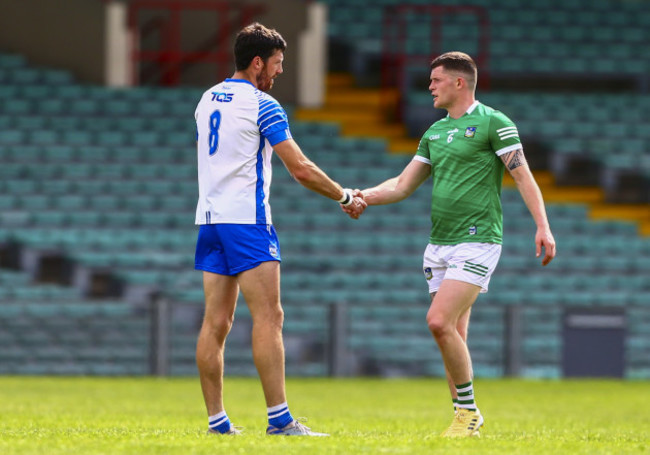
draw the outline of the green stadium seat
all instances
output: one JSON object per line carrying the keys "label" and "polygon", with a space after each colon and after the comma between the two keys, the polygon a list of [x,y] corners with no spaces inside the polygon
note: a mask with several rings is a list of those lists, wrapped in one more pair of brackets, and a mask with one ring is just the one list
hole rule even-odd
{"label": "green stadium seat", "polygon": [[35,85],[42,81],[43,75],[43,70],[39,70],[31,68],[16,68],[9,73],[10,80],[14,83],[24,85]]}
{"label": "green stadium seat", "polygon": [[103,179],[114,181],[124,180],[129,171],[130,165],[126,165],[121,163],[103,163],[105,164],[97,165],[93,166],[93,175],[98,178]]}
{"label": "green stadium seat", "polygon": [[46,180],[41,183],[40,191],[46,195],[62,195],[71,193],[73,190],[73,182],[68,180]]}
{"label": "green stadium seat", "polygon": [[13,99],[11,98],[3,101],[3,110],[5,114],[22,115],[31,114],[34,110],[34,105],[31,100],[25,99]]}
{"label": "green stadium seat", "polygon": [[108,189],[108,194],[118,196],[118,195],[129,196],[135,194],[140,194],[142,190],[143,184],[139,181],[130,180],[118,181],[114,181],[111,180],[107,181]]}
{"label": "green stadium seat", "polygon": [[96,136],[96,141],[92,141],[100,146],[113,147],[117,147],[125,145],[128,143],[127,135],[125,132],[117,131],[100,131]]}
{"label": "green stadium seat", "polygon": [[88,179],[93,177],[93,168],[90,164],[74,163],[70,163],[60,168],[61,178],[73,180],[84,179]]}
{"label": "green stadium seat", "polygon": [[112,155],[112,149],[108,147],[104,146],[89,145],[85,145],[77,148],[78,158],[80,164],[87,165],[94,162],[104,162],[109,161]]}
{"label": "green stadium seat", "polygon": [[64,211],[82,210],[87,207],[87,199],[82,195],[64,195],[53,198],[53,205],[54,207]]}
{"label": "green stadium seat", "polygon": [[153,131],[137,131],[131,133],[129,143],[135,146],[142,147],[148,147],[158,145],[161,141],[158,133]]}
{"label": "green stadium seat", "polygon": [[66,103],[61,99],[47,99],[38,104],[39,113],[49,115],[58,115],[66,113]]}
{"label": "green stadium seat", "polygon": [[77,99],[82,98],[86,95],[86,91],[84,86],[75,84],[70,84],[66,85],[62,85],[55,87],[55,92],[56,96],[65,99]]}
{"label": "green stadium seat", "polygon": [[54,211],[45,210],[43,211],[39,211],[34,213],[33,222],[35,226],[45,226],[54,227],[63,226],[66,221],[66,216],[64,212]]}
{"label": "green stadium seat", "polygon": [[124,211],[112,211],[104,213],[104,223],[106,227],[125,228],[133,227],[137,224],[138,214],[132,212]]}
{"label": "green stadium seat", "polygon": [[136,111],[139,115],[148,116],[163,116],[166,112],[166,107],[163,103],[156,101],[146,101],[139,103],[136,107]]}
{"label": "green stadium seat", "polygon": [[168,131],[162,135],[161,144],[166,146],[179,147],[194,147],[196,142],[196,138],[194,134],[188,133],[188,131]]}
{"label": "green stadium seat", "polygon": [[146,180],[158,178],[161,174],[161,165],[157,164],[141,164],[128,165],[128,170],[129,176],[133,179],[142,180]]}
{"label": "green stadium seat", "polygon": [[0,131],[5,130],[9,130],[13,128],[14,128],[15,123],[19,128],[23,129],[18,125],[19,121],[13,122],[15,121],[11,118],[7,116],[0,116]]}
{"label": "green stadium seat", "polygon": [[95,227],[100,226],[103,218],[101,214],[97,212],[72,212],[67,215],[67,222],[71,225],[77,227]]}
{"label": "green stadium seat", "polygon": [[164,164],[160,166],[160,176],[164,179],[183,179],[190,180],[194,181],[197,177],[197,165],[193,163],[194,164],[183,164],[177,163],[175,164]]}
{"label": "green stadium seat", "polygon": [[[89,195],[87,192],[82,192],[82,194],[89,196],[93,196],[89,198],[89,206],[93,208],[102,212],[109,212],[121,209],[123,206],[123,202],[121,197],[116,195],[108,194],[103,194],[106,192],[104,191],[97,193],[93,195]],[[101,184],[100,188],[106,188],[107,184],[103,181],[97,181]]]}
{"label": "green stadium seat", "polygon": [[110,155],[110,159],[115,162],[122,163],[135,163],[145,161],[144,154],[142,149],[138,147],[128,146],[122,147],[116,147],[111,149]]}
{"label": "green stadium seat", "polygon": [[25,132],[16,130],[4,130],[0,132],[0,144],[5,145],[20,144],[25,142],[25,138],[26,136]]}
{"label": "green stadium seat", "polygon": [[37,192],[37,185],[35,181],[31,180],[11,179],[7,179],[3,177],[0,181],[0,185],[4,184],[4,190],[8,193],[19,195],[24,194],[28,194]]}
{"label": "green stadium seat", "polygon": [[57,85],[64,85],[72,83],[73,79],[72,75],[69,71],[59,70],[47,70],[42,73],[42,79],[44,84],[48,86]]}
{"label": "green stadium seat", "polygon": [[76,150],[74,147],[66,145],[48,145],[43,149],[43,155],[46,160],[50,162],[68,162],[76,160]]}
{"label": "green stadium seat", "polygon": [[73,130],[62,132],[62,141],[67,144],[72,145],[89,145],[93,143],[93,137],[91,132],[87,131]]}
{"label": "green stadium seat", "polygon": [[[125,100],[113,99],[109,99],[103,104],[103,108],[104,108],[107,115],[116,116],[127,116],[133,114],[134,108],[133,104]],[[138,119],[126,118],[119,119],[118,117],[118,125],[120,126],[120,130],[125,130],[129,129],[129,126],[125,126],[134,120],[137,124]]]}
{"label": "green stadium seat", "polygon": [[66,105],[69,112],[74,115],[85,116],[93,115],[97,113],[99,109],[99,105],[95,100],[89,99],[81,99],[77,100],[74,100]]}
{"label": "green stadium seat", "polygon": [[124,208],[131,211],[138,212],[142,211],[149,210],[156,208],[156,200],[154,196],[148,195],[135,195],[129,198],[125,198],[124,203]]}
{"label": "green stadium seat", "polygon": [[[72,191],[79,194],[90,197],[97,196],[103,196],[107,191],[107,186],[106,182],[99,180],[78,180],[71,183],[74,189]],[[95,201],[93,198],[92,204],[94,207]]]}
{"label": "green stadium seat", "polygon": [[0,68],[5,69],[11,69],[18,68],[22,67],[26,65],[26,59],[23,55],[15,54],[8,54],[2,53],[0,56]]}
{"label": "green stadium seat", "polygon": [[95,135],[101,133],[109,131],[114,130],[114,119],[109,117],[99,116],[83,116],[81,120],[81,128],[86,131],[88,131]]}
{"label": "green stadium seat", "polygon": [[194,210],[197,201],[193,198],[189,198],[185,196],[176,196],[172,194],[164,197],[158,198],[158,207],[160,211],[167,212],[176,212],[181,211]]}
{"label": "green stadium seat", "polygon": [[[174,162],[179,161],[179,156],[183,156],[185,154],[179,155],[179,149],[174,147],[158,147],[156,148],[146,148],[143,150],[144,156],[144,161],[150,163],[163,163]],[[189,155],[192,159],[192,163],[196,161],[196,152],[195,147]]]}
{"label": "green stadium seat", "polygon": [[35,211],[46,210],[51,207],[52,202],[49,196],[40,194],[32,194],[28,195],[24,195],[19,197],[19,206],[24,209],[30,211]]}
{"label": "green stadium seat", "polygon": [[175,182],[167,180],[148,180],[143,183],[143,187],[142,192],[146,194],[162,196],[172,195],[175,194],[177,186]]}
{"label": "green stadium seat", "polygon": [[18,199],[15,195],[11,194],[0,194],[0,211],[5,210],[10,210],[18,207],[19,205]]}

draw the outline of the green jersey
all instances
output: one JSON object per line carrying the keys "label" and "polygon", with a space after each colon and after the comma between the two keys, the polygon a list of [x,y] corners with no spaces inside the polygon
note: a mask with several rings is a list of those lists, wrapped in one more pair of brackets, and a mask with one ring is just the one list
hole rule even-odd
{"label": "green jersey", "polygon": [[468,242],[502,243],[503,219],[500,196],[503,175],[505,167],[499,156],[522,147],[516,127],[512,121],[502,113],[476,101],[461,118],[455,119],[448,116],[434,123],[426,132],[421,139],[415,159],[430,164],[433,181],[431,216],[432,224],[430,244],[450,245]]}

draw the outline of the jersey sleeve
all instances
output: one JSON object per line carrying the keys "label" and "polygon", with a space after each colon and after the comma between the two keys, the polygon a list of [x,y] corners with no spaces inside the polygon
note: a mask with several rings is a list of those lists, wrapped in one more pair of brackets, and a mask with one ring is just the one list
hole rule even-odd
{"label": "jersey sleeve", "polygon": [[425,133],[420,140],[416,154],[412,159],[423,162],[427,164],[431,165],[430,153],[427,145],[428,143],[427,134]]}
{"label": "jersey sleeve", "polygon": [[522,147],[517,128],[514,123],[504,114],[500,112],[494,112],[490,118],[489,135],[490,144],[495,154],[499,156]]}
{"label": "jersey sleeve", "polygon": [[260,98],[258,119],[257,123],[259,127],[260,134],[267,139],[272,146],[273,146],[285,140],[292,138],[286,113],[280,104],[274,98]]}

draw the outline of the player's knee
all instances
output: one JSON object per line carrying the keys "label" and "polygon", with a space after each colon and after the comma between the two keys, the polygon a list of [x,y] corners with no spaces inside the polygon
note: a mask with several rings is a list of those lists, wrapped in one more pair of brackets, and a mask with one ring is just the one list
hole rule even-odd
{"label": "player's knee", "polygon": [[207,329],[215,336],[219,338],[224,338],[229,333],[233,323],[234,319],[234,314],[219,314],[221,315],[216,315],[204,318],[204,326],[207,325]]}
{"label": "player's knee", "polygon": [[269,314],[268,323],[278,327],[281,329],[283,327],[284,317],[284,313],[283,309],[279,306],[278,307],[273,309]]}
{"label": "player's knee", "polygon": [[276,327],[280,329],[282,328],[284,319],[284,313],[282,308],[278,305],[279,306],[272,306],[264,309],[264,311],[255,312],[252,314],[253,324],[262,324],[268,326]]}
{"label": "player's knee", "polygon": [[427,317],[427,324],[430,331],[434,337],[438,340],[443,339],[451,334],[454,329],[454,326],[440,316],[436,314],[428,314]]}

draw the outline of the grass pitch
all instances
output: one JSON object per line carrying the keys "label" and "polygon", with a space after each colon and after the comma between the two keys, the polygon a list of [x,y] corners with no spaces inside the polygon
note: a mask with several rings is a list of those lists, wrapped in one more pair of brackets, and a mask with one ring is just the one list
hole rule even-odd
{"label": "grass pitch", "polygon": [[287,386],[289,401],[294,416],[307,416],[313,430],[332,433],[330,438],[265,437],[266,411],[258,380],[253,378],[227,378],[225,388],[227,411],[234,424],[245,427],[243,435],[235,437],[205,435],[207,420],[197,379],[0,377],[0,454],[8,454],[253,454],[417,454],[421,453],[532,454],[637,454],[650,452],[650,382],[616,381],[583,381],[476,380],[476,397],[487,422],[480,439],[446,440],[437,436],[451,421],[452,413],[446,385],[442,379],[289,379]]}

